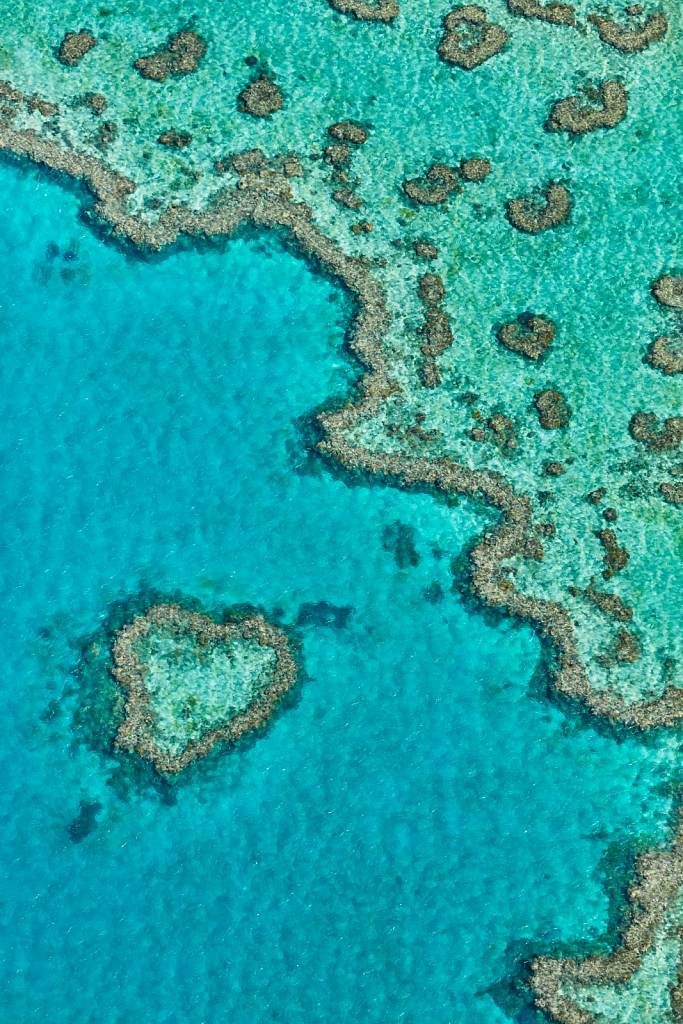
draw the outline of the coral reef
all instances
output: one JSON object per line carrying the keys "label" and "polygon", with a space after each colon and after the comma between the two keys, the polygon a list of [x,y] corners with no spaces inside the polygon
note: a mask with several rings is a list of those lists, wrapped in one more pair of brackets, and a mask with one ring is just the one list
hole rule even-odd
{"label": "coral reef", "polygon": [[573,26],[576,22],[575,8],[570,4],[548,0],[544,3],[539,0],[507,0],[507,6],[512,13],[521,15],[525,17],[544,21],[555,24],[561,24]]}
{"label": "coral reef", "polygon": [[399,6],[396,0],[370,0],[370,3],[365,0],[328,0],[329,5],[340,13],[350,15],[360,20],[368,21],[389,22],[393,21],[399,14]]}
{"label": "coral reef", "polygon": [[347,120],[348,121],[338,122],[332,125],[328,129],[329,135],[338,142],[347,143],[358,146],[363,144],[369,139],[369,132],[365,127],[355,121]]}
{"label": "coral reef", "polygon": [[238,109],[242,112],[247,113],[254,117],[268,117],[282,108],[284,101],[282,92],[275,82],[264,73],[247,85],[238,97]]}
{"label": "coral reef", "polygon": [[507,203],[506,214],[508,221],[516,228],[524,233],[536,234],[563,224],[568,220],[572,204],[570,191],[563,184],[550,181],[545,188],[541,199],[522,197],[512,199]]}
{"label": "coral reef", "polygon": [[154,605],[116,632],[112,645],[113,675],[126,693],[125,717],[117,732],[116,745],[148,760],[159,773],[176,774],[221,743],[236,741],[246,733],[263,727],[274,713],[283,695],[294,686],[298,669],[285,633],[261,616],[245,617],[222,623],[175,604]]}
{"label": "coral reef", "polygon": [[[674,905],[683,886],[683,822],[680,823],[671,849],[643,854],[637,859],[636,876],[627,893],[632,913],[617,950],[608,956],[590,956],[580,960],[539,957],[532,964],[532,983],[537,1005],[559,1024],[597,1024],[598,1017],[582,1005],[579,995],[582,988],[593,990],[600,987],[623,986],[637,974],[648,950],[654,946],[667,922],[667,913]],[[674,914],[673,928],[680,928],[680,923]]]}
{"label": "coral reef", "polygon": [[[626,27],[609,17],[594,14],[589,16],[589,21],[594,24],[601,40],[616,49],[626,53],[632,53],[641,52],[664,37],[668,28],[667,18],[660,12],[654,12],[634,27]],[[629,17],[638,17],[640,12],[639,7],[625,9]],[[629,10],[636,10],[636,15],[629,14]]]}
{"label": "coral reef", "polygon": [[88,52],[96,46],[97,40],[95,36],[90,32],[86,30],[82,30],[78,32],[67,32],[60,44],[57,55],[59,62],[68,67],[73,67],[77,65]]}
{"label": "coral reef", "polygon": [[444,17],[444,31],[437,50],[440,60],[471,71],[502,51],[508,40],[508,34],[501,26],[488,21],[486,11],[478,5],[469,4],[464,6],[455,8]]}
{"label": "coral reef", "polygon": [[458,169],[461,179],[467,182],[479,182],[484,180],[491,173],[492,167],[491,162],[485,158],[477,157],[471,157],[462,160]]}
{"label": "coral reef", "polygon": [[442,380],[436,359],[453,344],[453,333],[446,313],[441,305],[445,296],[444,284],[441,276],[431,273],[425,273],[420,276],[418,284],[418,295],[424,310],[424,322],[419,331],[422,339],[420,349],[423,358],[419,370],[420,378],[423,386],[430,388],[436,387]]}
{"label": "coral reef", "polygon": [[546,389],[535,394],[534,401],[541,426],[545,429],[550,430],[560,429],[567,426],[572,414],[571,410],[564,395],[556,389]]}
{"label": "coral reef", "polygon": [[460,189],[457,172],[447,164],[435,163],[430,166],[423,178],[409,179],[402,183],[403,191],[410,200],[416,204],[428,206],[439,205],[445,202],[451,194],[457,193]]}
{"label": "coral reef", "polygon": [[654,368],[660,370],[667,375],[673,375],[683,373],[683,339],[664,336],[658,336],[651,344],[645,358],[648,363]]}
{"label": "coral reef", "polygon": [[606,129],[613,128],[626,117],[628,108],[628,94],[623,84],[616,80],[605,80],[597,89],[585,87],[583,91],[589,103],[583,103],[581,96],[573,96],[559,100],[554,103],[545,126],[548,132],[566,132],[574,135],[587,133],[601,128]]}
{"label": "coral reef", "polygon": [[654,413],[639,411],[632,416],[629,425],[629,432],[633,439],[656,451],[672,451],[678,448],[683,438],[683,416],[669,417],[660,422],[658,418]]}
{"label": "coral reef", "polygon": [[[551,683],[557,690],[618,723],[643,730],[674,724],[683,718],[683,697],[651,650],[668,642],[651,626],[653,602],[645,608],[630,581],[638,551],[628,530],[637,490],[666,521],[676,518],[682,490],[672,467],[624,440],[630,455],[621,461],[619,487],[606,460],[586,469],[572,447],[587,421],[581,398],[555,361],[564,346],[553,346],[549,355],[552,383],[566,392],[576,416],[569,425],[569,402],[539,397],[562,393],[553,386],[537,393],[536,411],[547,418],[548,434],[529,423],[529,391],[545,387],[544,369],[511,359],[488,344],[488,356],[520,368],[519,386],[503,412],[484,371],[480,381],[468,366],[438,391],[411,390],[417,301],[405,284],[415,272],[415,259],[437,260],[440,273],[419,281],[418,297],[425,315],[419,338],[428,382],[440,375],[436,358],[453,337],[443,306],[444,278],[455,303],[457,259],[450,236],[435,234],[449,212],[402,210],[395,231],[403,237],[394,263],[383,238],[384,214],[375,214],[372,182],[364,193],[376,233],[366,240],[370,220],[352,226],[354,247],[370,243],[367,256],[348,256],[338,234],[349,231],[349,218],[331,207],[307,205],[320,172],[333,178],[335,202],[352,210],[362,205],[345,170],[366,129],[358,122],[343,121],[330,127],[325,167],[289,153],[276,158],[258,134],[264,127],[241,119],[270,155],[252,149],[216,160],[216,172],[225,176],[203,200],[149,203],[149,194],[74,142],[62,144],[54,128],[37,129],[38,115],[50,117],[57,106],[8,88],[1,98],[5,107],[22,111],[13,128],[9,112],[0,123],[0,146],[82,181],[94,196],[87,216],[116,238],[144,249],[161,250],[181,235],[197,238],[230,236],[244,225],[276,231],[346,287],[356,306],[348,341],[363,370],[352,400],[319,416],[319,451],[351,472],[374,475],[395,485],[447,496],[466,494],[497,509],[499,518],[471,551],[471,589],[478,601],[532,623],[546,645]],[[424,176],[404,183],[403,192],[417,206],[441,206],[469,180],[482,180],[462,163],[456,168],[434,163]],[[567,218],[572,200],[564,186],[551,182],[544,211],[530,199],[512,200],[511,224],[533,234]],[[552,339],[550,321],[538,314],[520,314],[499,342],[533,360],[542,357]],[[644,444],[657,449],[667,429],[658,398],[635,399],[661,416],[636,423]],[[652,285],[655,299],[674,310],[683,308],[681,279],[668,275]],[[604,113],[583,107],[583,95],[554,118],[574,127]],[[650,350],[649,363],[668,374],[663,362],[676,343],[657,338]],[[615,509],[598,507],[604,499],[619,507],[619,536],[608,526],[598,532],[582,516],[615,522]],[[534,585],[528,570],[543,572],[543,559],[559,586]],[[528,250],[565,241],[568,232],[532,245],[510,234],[513,244]],[[412,240],[409,217],[422,218],[418,230],[439,241]],[[450,399],[454,412],[451,436],[434,440],[450,413]],[[306,612],[305,622],[335,618],[328,609]],[[657,386],[672,386],[638,365],[635,369]],[[601,573],[619,593],[598,589],[593,581]],[[465,50],[470,42],[465,22],[455,20]],[[483,324],[484,346],[491,322],[502,315],[499,309]],[[482,32],[482,18],[470,24],[475,42]],[[112,98],[112,114],[126,133],[126,125]],[[572,544],[585,555],[585,565],[571,558]],[[146,205],[160,213],[156,219],[140,214]],[[330,106],[319,126],[323,130],[336,108]],[[383,32],[358,27],[358,33],[383,37]],[[155,159],[174,159],[151,145]],[[566,562],[554,562],[558,548],[564,549]],[[305,166],[307,175],[300,192],[297,180]],[[585,94],[590,105],[599,102],[600,94]],[[23,111],[36,110],[27,128]],[[405,314],[397,297],[413,303]],[[463,356],[470,339],[461,333]],[[104,133],[110,139],[115,127],[113,120]],[[279,138],[272,146],[294,144]]]}
{"label": "coral reef", "polygon": [[496,335],[501,344],[512,351],[524,355],[533,360],[539,360],[545,353],[548,347],[555,337],[556,327],[552,320],[540,314],[524,313],[518,315],[516,322],[503,323],[497,330]]}
{"label": "coral reef", "polygon": [[652,291],[655,298],[661,305],[676,309],[683,309],[683,277],[674,275],[664,275],[652,283]]}
{"label": "coral reef", "polygon": [[191,133],[179,132],[174,129],[169,129],[159,135],[157,140],[159,144],[170,148],[181,149],[186,147],[191,143],[192,139]]}
{"label": "coral reef", "polygon": [[185,29],[169,37],[164,47],[148,55],[138,58],[134,63],[135,68],[143,78],[163,83],[168,77],[179,77],[195,72],[206,51],[206,42],[198,33]]}

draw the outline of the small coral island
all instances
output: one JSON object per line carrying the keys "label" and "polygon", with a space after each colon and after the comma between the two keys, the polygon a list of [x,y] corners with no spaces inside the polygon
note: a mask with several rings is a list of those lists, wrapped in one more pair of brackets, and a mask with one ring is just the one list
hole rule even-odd
{"label": "small coral island", "polygon": [[175,604],[156,604],[118,630],[112,643],[113,675],[126,694],[125,716],[116,736],[116,745],[147,759],[159,773],[176,774],[221,743],[236,741],[245,734],[264,726],[274,713],[283,695],[293,687],[297,677],[297,666],[287,634],[258,614],[221,623]]}

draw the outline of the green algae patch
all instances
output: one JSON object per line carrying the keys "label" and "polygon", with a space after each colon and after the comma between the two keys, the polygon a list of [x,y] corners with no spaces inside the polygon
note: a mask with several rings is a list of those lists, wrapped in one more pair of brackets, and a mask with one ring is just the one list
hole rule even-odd
{"label": "green algae patch", "polygon": [[284,694],[291,689],[297,679],[297,666],[286,633],[259,614],[223,623],[173,604],[157,604],[118,630],[112,643],[113,676],[126,693],[125,716],[116,736],[116,746],[145,758],[161,773],[176,774],[220,743],[234,742],[247,733],[263,727],[271,718]]}

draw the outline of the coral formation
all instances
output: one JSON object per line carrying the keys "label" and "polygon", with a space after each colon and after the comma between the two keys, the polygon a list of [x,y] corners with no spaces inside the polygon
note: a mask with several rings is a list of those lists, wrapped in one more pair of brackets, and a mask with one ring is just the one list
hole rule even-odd
{"label": "coral formation", "polygon": [[661,305],[676,309],[683,309],[683,277],[675,275],[665,275],[655,280],[652,285],[652,291],[655,298]]}
{"label": "coral formation", "polygon": [[536,234],[558,226],[567,221],[571,210],[571,194],[564,184],[552,181],[547,184],[543,192],[542,199],[524,197],[514,198],[507,203],[506,214],[508,221],[516,228],[524,233]]}
{"label": "coral formation", "polygon": [[438,258],[438,248],[433,244],[424,240],[416,240],[413,244],[413,248],[416,255],[421,259],[430,261]]}
{"label": "coral formation", "polygon": [[369,132],[364,126],[355,121],[347,120],[348,121],[338,122],[332,125],[328,129],[329,135],[338,142],[347,143],[358,146],[363,144],[369,139]]}
{"label": "coral formation", "polygon": [[67,32],[60,44],[57,55],[59,62],[68,67],[73,67],[77,65],[88,52],[96,46],[97,40],[95,36],[90,32],[86,30],[82,30],[78,32]]}
{"label": "coral formation", "polygon": [[499,341],[507,348],[514,352],[524,355],[533,360],[538,360],[543,356],[556,334],[556,327],[552,320],[540,314],[526,313],[520,313],[515,322],[508,322],[501,325],[498,329],[496,335]]}
{"label": "coral formation", "polygon": [[597,90],[587,87],[583,91],[589,103],[583,103],[581,96],[572,96],[559,100],[554,103],[545,126],[547,131],[556,132],[566,132],[572,134],[582,134],[602,128],[607,129],[615,127],[626,117],[628,108],[628,94],[623,84],[616,80],[606,80],[600,84]]}
{"label": "coral formation", "polygon": [[683,373],[683,339],[664,336],[658,336],[651,344],[645,358],[652,367],[662,371],[665,375],[673,375]]}
{"label": "coral formation", "polygon": [[[596,28],[601,40],[611,46],[625,53],[641,52],[664,37],[668,28],[667,18],[660,12],[654,12],[634,27],[625,27],[610,17],[594,14],[590,15],[588,19]],[[626,11],[629,17],[635,16],[630,14],[628,7]],[[640,9],[636,9],[636,16],[640,14]]]}
{"label": "coral formation", "polygon": [[238,97],[238,109],[242,112],[247,113],[254,117],[268,117],[282,108],[284,101],[282,92],[275,82],[264,73],[247,85]]}
{"label": "coral formation", "polygon": [[159,144],[170,148],[181,149],[189,145],[192,140],[191,134],[183,132],[179,132],[174,129],[169,129],[159,135],[157,140]]}
{"label": "coral formation", "polygon": [[437,50],[439,56],[444,62],[456,65],[464,70],[471,70],[481,65],[502,51],[508,40],[508,34],[501,26],[488,21],[486,11],[478,5],[469,4],[452,9],[443,20],[444,31]]}
{"label": "coral formation", "polygon": [[462,160],[458,170],[463,181],[470,182],[479,182],[484,180],[491,173],[492,167],[491,162],[485,158],[477,157],[471,157]]}
{"label": "coral formation", "polygon": [[639,411],[631,419],[629,425],[629,432],[633,439],[657,451],[672,451],[678,448],[683,438],[683,417],[679,416],[665,418],[661,423],[655,413]]}
{"label": "coral formation", "polygon": [[628,891],[628,899],[633,910],[617,950],[608,956],[590,956],[583,959],[559,959],[540,957],[533,960],[531,981],[537,1005],[559,1024],[597,1024],[597,1018],[579,1003],[578,994],[581,988],[594,988],[598,986],[624,986],[640,968],[646,953],[656,942],[669,908],[673,906],[683,886],[683,821],[681,821],[671,849],[642,854],[636,862],[636,877]]}
{"label": "coral formation", "polygon": [[525,17],[544,21],[555,24],[561,24],[573,26],[576,22],[575,8],[570,4],[548,0],[544,3],[539,0],[507,0],[507,6],[512,13],[519,14]]}
{"label": "coral formation", "polygon": [[206,616],[170,603],[151,606],[144,615],[139,615],[117,632],[112,645],[113,675],[126,693],[125,717],[117,732],[116,745],[149,760],[158,772],[175,775],[220,743],[235,742],[247,732],[262,728],[272,716],[284,694],[294,686],[298,669],[285,633],[259,615],[218,623]]}
{"label": "coral formation", "polygon": [[409,179],[402,183],[403,191],[410,200],[416,204],[430,206],[443,204],[451,194],[457,193],[460,189],[457,172],[447,164],[435,163],[430,166],[423,178]]}
{"label": "coral formation", "polygon": [[548,430],[565,428],[568,424],[572,414],[566,399],[562,393],[555,389],[546,389],[535,394],[534,401],[541,426]]}
{"label": "coral formation", "polygon": [[423,358],[420,366],[419,373],[423,386],[430,388],[436,387],[442,380],[436,359],[453,344],[453,336],[448,317],[441,305],[445,296],[443,280],[438,274],[426,273],[420,276],[418,284],[418,295],[424,310],[424,321],[419,332],[422,338],[420,349]]}
{"label": "coral formation", "polygon": [[134,63],[135,68],[143,78],[163,83],[168,77],[179,77],[195,72],[206,51],[206,42],[198,33],[185,29],[169,37],[164,47],[148,55],[138,58]]}
{"label": "coral formation", "polygon": [[391,22],[399,15],[399,6],[396,0],[374,0],[374,2],[366,0],[328,0],[329,5],[340,13],[350,15],[360,20],[384,22]]}

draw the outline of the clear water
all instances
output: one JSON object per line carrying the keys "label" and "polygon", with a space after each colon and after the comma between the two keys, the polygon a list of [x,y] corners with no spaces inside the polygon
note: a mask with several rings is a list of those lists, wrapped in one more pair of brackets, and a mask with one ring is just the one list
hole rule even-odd
{"label": "clear water", "polygon": [[[2,1019],[14,1022],[268,1022],[387,1021],[474,1024],[534,1019],[512,983],[525,954],[604,934],[610,922],[607,890],[615,844],[662,842],[670,804],[666,786],[674,750],[600,732],[546,700],[539,676],[539,644],[526,628],[487,622],[452,590],[451,562],[480,529],[485,516],[472,505],[441,506],[429,497],[339,479],[307,452],[302,419],[327,398],[348,393],[355,372],[342,351],[348,304],[334,287],[273,241],[243,238],[207,251],[175,251],[147,264],[102,244],[78,221],[79,197],[34,172],[0,166],[2,212],[0,314],[6,387],[2,393],[2,674],[1,819]],[[110,785],[115,763],[78,742],[70,710],[83,639],[98,630],[112,603],[149,588],[184,593],[211,611],[236,602],[256,604],[295,626],[303,604],[323,601],[352,610],[342,627],[299,621],[306,677],[298,698],[259,740],[201,765],[165,800],[151,787],[132,785],[126,798]],[[400,569],[386,532],[397,521],[413,528],[419,564]],[[83,800],[100,802],[96,828],[78,843],[68,831]],[[434,581],[444,589],[440,603],[425,597]]]}

